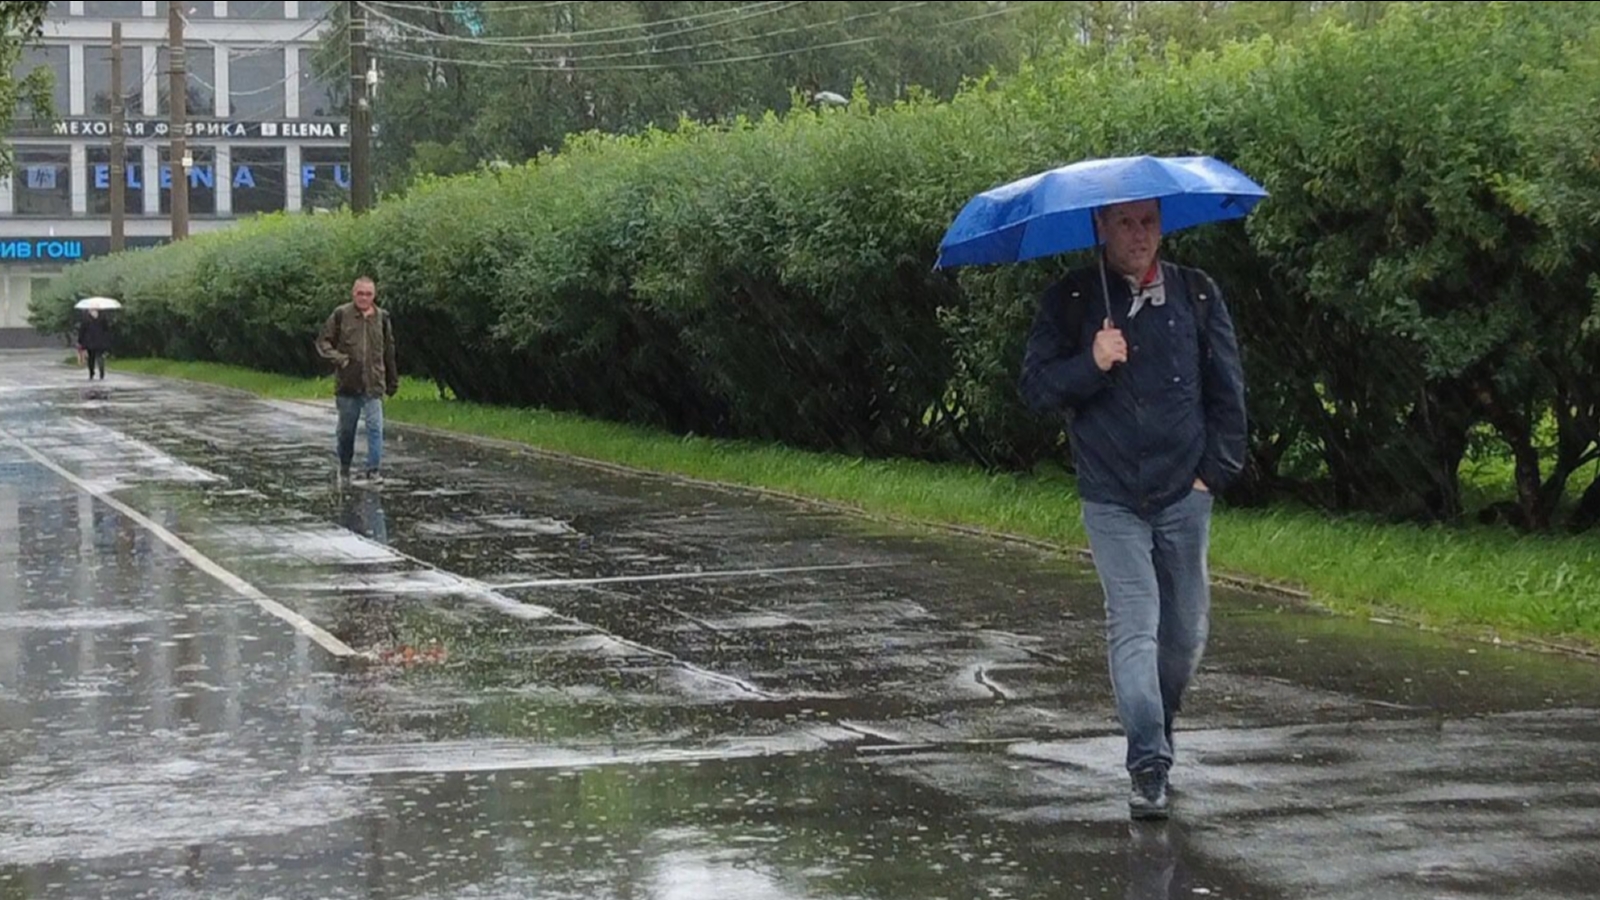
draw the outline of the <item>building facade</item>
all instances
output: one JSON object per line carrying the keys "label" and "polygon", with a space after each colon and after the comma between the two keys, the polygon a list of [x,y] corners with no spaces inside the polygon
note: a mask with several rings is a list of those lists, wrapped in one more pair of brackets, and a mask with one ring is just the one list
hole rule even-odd
{"label": "building facade", "polygon": [[[53,115],[39,114],[25,103],[15,112],[8,140],[15,154],[12,177],[0,180],[0,344],[38,340],[26,323],[29,299],[72,262],[109,252],[111,228],[109,190],[112,111],[112,22],[122,22],[122,83],[126,163],[124,232],[128,248],[163,243],[171,236],[171,179],[185,167],[170,165],[168,0],[50,2],[42,46],[26,49],[17,76],[42,66],[55,73]],[[190,235],[223,228],[256,214],[339,207],[349,195],[348,54],[318,52],[336,3],[304,1],[182,0],[184,29]]]}

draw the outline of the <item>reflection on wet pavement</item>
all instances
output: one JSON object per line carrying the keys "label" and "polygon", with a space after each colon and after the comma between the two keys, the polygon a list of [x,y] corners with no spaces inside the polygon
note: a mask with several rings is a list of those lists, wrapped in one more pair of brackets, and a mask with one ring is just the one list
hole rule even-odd
{"label": "reflection on wet pavement", "polygon": [[[330,410],[114,375],[95,396],[36,357],[0,357],[0,897],[771,898],[1578,897],[1600,871],[1594,666],[1295,612],[1275,602],[1220,591],[1211,653],[1180,733],[1173,823],[1130,826],[1101,643],[1098,589],[1080,565],[1027,550],[871,524],[774,500],[609,472],[396,428],[383,489],[340,490],[332,479]],[[343,663],[282,618],[203,571],[92,493],[112,495],[233,575],[369,657]],[[81,488],[39,464],[29,451],[73,474]]]}

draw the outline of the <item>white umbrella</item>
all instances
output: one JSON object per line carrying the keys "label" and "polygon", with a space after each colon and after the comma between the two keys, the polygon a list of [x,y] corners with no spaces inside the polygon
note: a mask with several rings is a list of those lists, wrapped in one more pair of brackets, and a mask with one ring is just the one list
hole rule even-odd
{"label": "white umbrella", "polygon": [[74,308],[82,310],[114,310],[122,308],[122,304],[113,298],[96,296],[81,299]]}

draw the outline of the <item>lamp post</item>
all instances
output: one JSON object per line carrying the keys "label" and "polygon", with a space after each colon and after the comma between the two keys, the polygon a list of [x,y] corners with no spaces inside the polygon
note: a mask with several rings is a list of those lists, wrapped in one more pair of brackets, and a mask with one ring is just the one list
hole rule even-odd
{"label": "lamp post", "polygon": [[193,162],[186,144],[186,62],[184,48],[184,17],[178,1],[169,4],[169,55],[171,66],[169,72],[170,118],[171,146],[169,152],[169,166],[182,160],[182,178],[173,173],[170,195],[172,241],[177,242],[188,237],[189,223],[188,171]]}

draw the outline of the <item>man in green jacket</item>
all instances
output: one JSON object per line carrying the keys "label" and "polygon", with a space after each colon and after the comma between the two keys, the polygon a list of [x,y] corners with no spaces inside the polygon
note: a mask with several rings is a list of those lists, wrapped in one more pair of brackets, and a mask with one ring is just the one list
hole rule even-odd
{"label": "man in green jacket", "polygon": [[351,302],[338,307],[326,321],[315,343],[318,353],[336,366],[336,400],[338,411],[336,451],[341,479],[349,480],[354,453],[355,430],[359,419],[365,418],[367,434],[366,479],[373,484],[380,483],[383,445],[383,398],[394,395],[398,389],[395,342],[388,314],[375,304],[376,288],[371,278],[361,277],[354,282]]}

